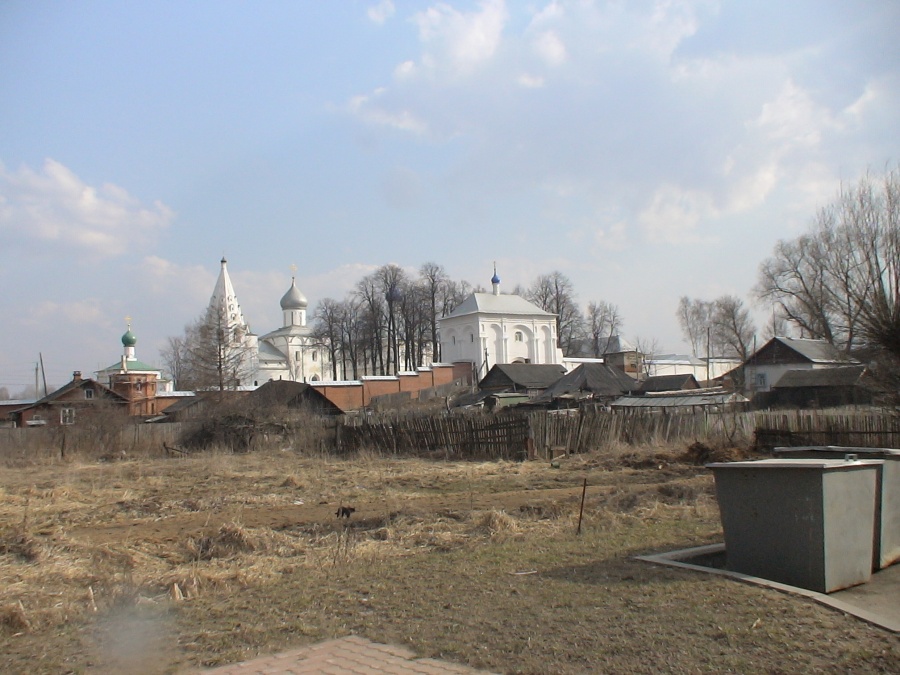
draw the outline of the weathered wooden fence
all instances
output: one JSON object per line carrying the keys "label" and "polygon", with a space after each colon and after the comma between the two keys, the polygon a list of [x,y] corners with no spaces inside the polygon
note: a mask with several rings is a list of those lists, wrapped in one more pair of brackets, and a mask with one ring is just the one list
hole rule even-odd
{"label": "weathered wooden fence", "polygon": [[355,420],[347,424],[339,423],[335,434],[337,450],[344,453],[367,449],[390,454],[437,454],[449,457],[523,459],[533,451],[535,456],[545,458],[564,453],[581,453],[613,444],[664,444],[698,440],[743,444],[753,437],[753,414],[712,414],[700,412],[672,415],[584,410],[569,414],[538,412],[526,414],[512,412],[501,415],[394,417]]}
{"label": "weathered wooden fence", "polygon": [[101,433],[94,429],[80,427],[0,428],[0,459],[11,461],[53,459],[74,452],[100,456],[107,454],[138,451],[148,453],[163,452],[163,443],[175,444],[181,431],[181,424],[130,424],[120,428]]}
{"label": "weathered wooden fence", "polygon": [[881,412],[823,410],[819,411],[798,410],[785,411],[757,412],[755,424],[756,445],[763,447],[810,445],[836,445],[840,446],[900,448],[900,415]]}
{"label": "weathered wooden fence", "polygon": [[[583,411],[566,414],[543,412],[524,414],[512,411],[496,415],[446,416],[384,416],[338,421],[309,419],[310,426],[322,425],[315,447],[344,454],[365,450],[398,455],[423,455],[462,459],[523,459],[530,456],[545,458],[564,453],[581,453],[614,445],[677,445],[700,441],[708,444],[755,445],[765,448],[796,445],[839,445],[865,447],[900,447],[900,414],[872,411],[796,411],[721,413],[692,412],[665,415],[643,411]],[[96,457],[108,452],[163,453],[163,444],[176,445],[182,430],[181,424],[130,425],[104,436],[75,428],[0,429],[0,459],[9,461],[59,458],[67,452],[84,452]],[[296,440],[299,449],[309,443],[303,439]]]}
{"label": "weathered wooden fence", "polygon": [[469,416],[436,416],[402,417],[374,421],[364,420],[347,424],[338,424],[335,433],[337,451],[343,453],[369,449],[389,454],[432,454],[448,458],[469,459],[525,459],[529,420],[522,415],[473,415]]}

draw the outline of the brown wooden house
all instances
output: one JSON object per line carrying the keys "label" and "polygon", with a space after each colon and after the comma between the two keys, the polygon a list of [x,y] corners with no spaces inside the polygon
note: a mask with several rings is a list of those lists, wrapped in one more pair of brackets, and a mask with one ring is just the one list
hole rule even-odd
{"label": "brown wooden house", "polygon": [[119,410],[123,415],[127,413],[128,399],[93,379],[83,378],[80,371],[75,371],[71,382],[33,403],[13,411],[9,415],[17,427],[68,426],[77,425],[84,416],[94,415],[111,410]]}

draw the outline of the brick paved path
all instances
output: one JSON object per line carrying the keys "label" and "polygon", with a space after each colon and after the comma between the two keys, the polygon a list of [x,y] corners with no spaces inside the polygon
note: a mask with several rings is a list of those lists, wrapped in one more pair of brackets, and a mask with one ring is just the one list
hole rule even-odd
{"label": "brick paved path", "polygon": [[464,666],[429,658],[416,658],[415,654],[405,648],[373,642],[359,636],[349,636],[270,656],[204,671],[204,675],[366,675],[370,674],[393,675],[488,675],[487,671],[480,671]]}

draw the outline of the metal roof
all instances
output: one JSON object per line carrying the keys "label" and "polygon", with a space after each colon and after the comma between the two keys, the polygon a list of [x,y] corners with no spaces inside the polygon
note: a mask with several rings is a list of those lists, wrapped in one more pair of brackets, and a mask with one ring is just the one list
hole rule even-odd
{"label": "metal roof", "polygon": [[745,403],[749,400],[739,393],[722,391],[718,392],[703,391],[693,394],[687,392],[675,394],[636,396],[624,396],[617,399],[610,404],[613,407],[651,408],[656,407],[664,408],[685,407],[704,407]]}
{"label": "metal roof", "polygon": [[551,317],[556,315],[545,311],[536,305],[517,295],[504,294],[496,295],[489,293],[473,293],[443,319],[479,313]]}

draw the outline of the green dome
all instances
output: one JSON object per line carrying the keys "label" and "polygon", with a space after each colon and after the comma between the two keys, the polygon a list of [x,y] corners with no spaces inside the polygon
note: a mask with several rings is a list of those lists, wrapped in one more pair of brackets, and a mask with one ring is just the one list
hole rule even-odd
{"label": "green dome", "polygon": [[123,346],[128,347],[134,347],[137,341],[137,339],[133,332],[129,329],[123,335],[121,339]]}

